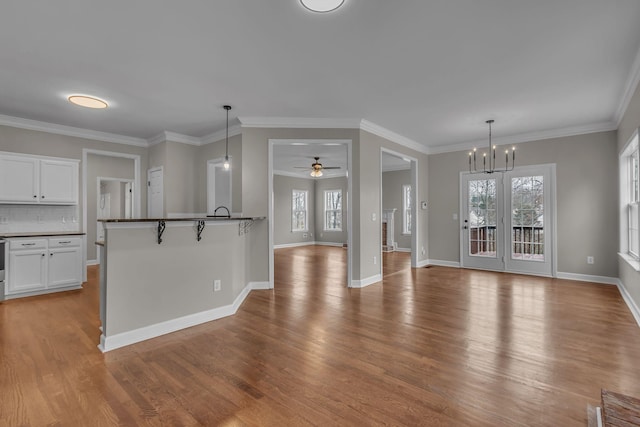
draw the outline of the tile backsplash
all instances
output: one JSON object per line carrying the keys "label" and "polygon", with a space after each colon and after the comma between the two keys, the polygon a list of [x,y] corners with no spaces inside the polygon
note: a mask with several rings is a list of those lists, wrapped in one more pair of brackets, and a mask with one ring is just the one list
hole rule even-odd
{"label": "tile backsplash", "polygon": [[14,205],[0,204],[0,233],[43,232],[70,231],[77,232],[81,230],[81,220],[79,217],[79,206],[76,205],[72,206]]}

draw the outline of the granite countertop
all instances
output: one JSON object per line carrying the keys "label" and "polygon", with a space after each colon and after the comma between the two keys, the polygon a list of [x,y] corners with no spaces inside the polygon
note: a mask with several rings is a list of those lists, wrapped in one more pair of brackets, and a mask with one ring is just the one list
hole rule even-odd
{"label": "granite countertop", "polygon": [[245,217],[208,216],[204,217],[191,217],[169,218],[148,218],[126,219],[103,219],[98,221],[106,223],[124,223],[147,222],[156,222],[163,221],[167,222],[190,221],[242,221],[262,220],[266,217]]}
{"label": "granite countertop", "polygon": [[38,231],[40,232],[34,232],[12,233],[0,233],[0,238],[7,238],[30,237],[53,237],[57,236],[86,235],[86,233],[82,232],[67,231],[53,232],[44,232]]}

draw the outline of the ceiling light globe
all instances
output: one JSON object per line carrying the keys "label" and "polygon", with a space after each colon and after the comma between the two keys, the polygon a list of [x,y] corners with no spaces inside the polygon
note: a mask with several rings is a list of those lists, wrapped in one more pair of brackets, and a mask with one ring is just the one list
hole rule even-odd
{"label": "ceiling light globe", "polygon": [[300,0],[301,4],[306,8],[314,12],[321,12],[319,13],[329,12],[335,10],[341,6],[344,2],[344,0]]}

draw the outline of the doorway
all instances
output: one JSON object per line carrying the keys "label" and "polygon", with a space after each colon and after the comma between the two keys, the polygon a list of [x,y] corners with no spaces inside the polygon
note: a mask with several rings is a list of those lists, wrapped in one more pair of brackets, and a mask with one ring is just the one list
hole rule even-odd
{"label": "doorway", "polygon": [[[134,194],[134,189],[133,180],[104,177],[97,177],[97,202],[96,215],[98,220],[103,219],[107,219],[120,218],[129,219],[133,218]],[[96,227],[97,233],[97,241],[104,241],[104,232],[103,223],[98,221]]]}
{"label": "doorway", "polygon": [[[218,158],[207,161],[207,215],[214,215],[215,209],[221,206],[228,208],[230,214],[232,210],[232,182],[231,169],[224,169],[224,158]],[[229,157],[230,162],[233,160]]]}
{"label": "doorway", "polygon": [[462,232],[460,246],[462,267],[547,276],[556,276],[555,197],[555,164],[521,167],[509,172],[489,174],[470,174],[466,172],[461,173],[460,183]]}
{"label": "doorway", "polygon": [[[346,252],[346,287],[352,287],[352,255],[353,251],[352,236],[352,178],[350,174],[352,153],[351,140],[321,139],[269,139],[269,195],[269,287],[274,288],[275,248],[299,246],[340,246],[334,249]],[[275,194],[275,185],[276,178],[295,178],[298,184],[284,190],[285,198]],[[310,181],[310,185],[300,186],[300,180]],[[339,180],[345,181],[344,187],[339,184]],[[276,205],[276,198],[284,203]],[[338,215],[336,210],[341,210],[342,215]],[[306,203],[299,203],[303,197]],[[299,223],[302,217],[305,223]],[[275,221],[281,222],[276,226]]]}

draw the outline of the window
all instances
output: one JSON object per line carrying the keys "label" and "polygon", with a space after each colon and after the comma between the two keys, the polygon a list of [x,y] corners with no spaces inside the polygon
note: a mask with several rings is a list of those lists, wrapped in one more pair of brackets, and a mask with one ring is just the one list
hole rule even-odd
{"label": "window", "polygon": [[403,234],[411,234],[412,212],[412,208],[411,185],[403,185],[402,189],[403,211]]}
{"label": "window", "polygon": [[629,246],[628,253],[637,259],[640,257],[639,242],[640,238],[639,223],[639,206],[640,198],[639,175],[639,150],[637,145],[629,157],[629,178],[630,194],[628,208],[628,220]]}
{"label": "window", "polygon": [[308,196],[308,192],[303,190],[292,190],[292,231],[308,231],[308,227],[307,220],[308,219],[307,210],[308,202],[307,204]]}
{"label": "window", "polygon": [[621,193],[622,217],[620,222],[621,226],[621,234],[620,238],[621,244],[621,254],[631,261],[631,259],[638,261],[640,258],[640,211],[639,207],[640,201],[640,186],[639,165],[640,161],[639,150],[638,135],[637,131],[627,147],[624,149],[620,158],[620,181]]}
{"label": "window", "polygon": [[324,193],[324,209],[325,213],[324,230],[327,231],[342,231],[342,190],[326,190]]}

